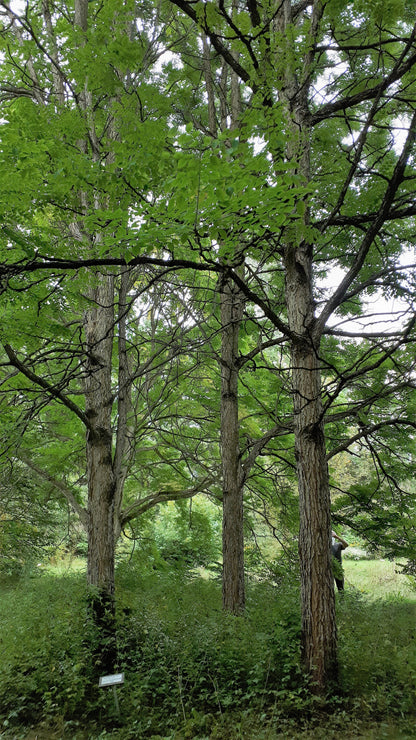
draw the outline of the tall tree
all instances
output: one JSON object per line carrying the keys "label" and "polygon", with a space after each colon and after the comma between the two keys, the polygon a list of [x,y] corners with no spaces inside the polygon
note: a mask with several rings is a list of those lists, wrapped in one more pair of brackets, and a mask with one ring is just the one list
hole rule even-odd
{"label": "tall tree", "polygon": [[[286,315],[271,317],[276,327],[290,343],[294,426],[300,508],[299,546],[302,582],[302,638],[303,662],[320,691],[337,675],[335,608],[329,553],[330,529],[330,502],[324,421],[348,375],[340,371],[336,392],[325,399],[321,378],[325,362],[323,338],[332,315],[357,297],[365,296],[369,286],[380,284],[381,275],[391,291],[399,290],[395,238],[400,230],[400,219],[414,215],[408,184],[413,176],[412,155],[415,132],[414,96],[415,28],[409,25],[401,31],[398,24],[409,17],[410,5],[401,4],[388,11],[352,2],[342,7],[333,2],[281,3],[260,7],[256,2],[240,7],[236,16],[225,3],[209,3],[202,8],[182,0],[172,1],[204,31],[214,48],[247,86],[246,100],[251,95],[249,107],[263,117],[260,128],[277,172],[290,167],[295,181],[303,182],[310,194],[294,195],[294,211],[301,217],[275,235],[277,245],[270,253],[284,270]],[[322,268],[327,272],[337,263],[346,267],[342,280],[329,298],[317,308],[316,276]],[[413,336],[413,316],[398,341],[383,341],[381,358],[385,358]],[[399,119],[405,130],[405,141],[398,151],[394,139],[394,126]],[[372,366],[370,356],[363,354],[357,361],[358,372],[369,372]],[[329,149],[336,162],[337,179],[325,160]],[[234,281],[244,290],[243,282],[234,270]],[[224,36],[232,40],[232,52],[224,45]],[[388,234],[390,223],[396,235]],[[339,65],[340,75],[332,71]]]}
{"label": "tall tree", "polygon": [[[135,224],[157,196],[158,181],[167,161],[160,158],[160,146],[165,144],[166,117],[159,107],[153,115],[152,91],[161,103],[164,96],[149,85],[150,67],[157,58],[160,29],[151,5],[142,15],[140,32],[133,5],[110,3],[95,8],[85,0],[76,0],[73,9],[34,2],[23,13],[2,2],[5,25],[3,36],[9,53],[4,69],[3,100],[9,104],[2,132],[7,143],[3,167],[16,157],[21,186],[26,174],[30,177],[20,195],[26,206],[3,202],[3,214],[10,226],[2,232],[7,250],[13,243],[25,250],[27,234],[45,249],[45,236],[53,245],[54,257],[59,260],[69,245],[97,263],[128,234],[128,218]],[[13,336],[11,325],[3,325],[3,343],[7,359],[3,390],[16,391],[16,370],[26,397],[38,389],[38,402],[29,414],[43,408],[48,397],[76,416],[86,432],[86,470],[87,510],[85,514],[72,486],[56,476],[57,486],[78,510],[88,529],[88,579],[92,617],[101,633],[97,662],[99,671],[112,671],[116,658],[114,634],[114,548],[122,527],[138,513],[166,498],[192,495],[205,487],[207,481],[195,484],[200,467],[187,474],[183,465],[182,478],[171,490],[151,492],[145,502],[130,500],[127,513],[121,512],[124,482],[138,452],[133,440],[141,421],[132,392],[142,378],[149,402],[149,390],[164,364],[168,369],[162,376],[163,399],[173,378],[170,368],[176,355],[171,336],[155,337],[145,360],[132,358],[139,345],[132,344],[138,335],[134,328],[137,317],[132,308],[142,292],[137,290],[138,270],[91,267],[86,275],[79,274],[64,299],[61,289],[65,275],[38,283],[30,295],[35,302],[32,330]],[[143,139],[135,138],[143,166],[131,162],[130,141],[126,131],[142,123]],[[62,316],[64,337],[51,333],[41,318],[48,316],[57,331],[57,315]],[[173,337],[181,345],[187,327],[174,326]],[[45,155],[35,163],[28,155],[31,145]],[[38,461],[21,456],[28,466],[42,474]],[[120,149],[124,146],[127,155],[120,171]],[[149,412],[161,407],[159,398]],[[150,34],[143,29],[151,18]],[[158,276],[148,276],[150,286]],[[49,470],[43,475],[53,480]],[[148,196],[148,182],[153,188]]]}
{"label": "tall tree", "polygon": [[[71,221],[82,222],[90,236],[99,223],[100,238],[89,242],[89,256],[102,271],[152,262],[167,269],[209,270],[242,295],[268,331],[270,340],[286,347],[279,366],[278,401],[286,391],[292,402],[292,425],[286,418],[275,431],[290,440],[294,433],[300,509],[299,545],[302,583],[302,660],[318,691],[324,691],[337,674],[335,604],[330,564],[330,494],[327,457],[374,433],[379,400],[400,387],[412,387],[414,326],[414,264],[400,265],[399,254],[411,244],[415,211],[412,188],[414,174],[416,30],[411,3],[399,0],[387,6],[361,0],[320,2],[200,3],[172,0],[176,13],[164,39],[157,8],[146,6],[154,40],[150,47],[132,43],[131,53],[142,52],[136,67],[170,45],[176,56],[161,76],[158,95],[147,78],[119,103],[117,95],[127,82],[113,71],[120,68],[111,57],[118,45],[108,45],[111,63],[99,67],[108,77],[89,75],[87,88],[107,91],[89,110],[94,114],[95,130],[84,117],[71,141],[83,181],[77,180],[77,196],[94,177],[96,195],[111,192],[110,205],[79,213]],[[189,40],[203,33],[218,57],[218,70],[229,68],[240,81],[242,106],[238,130],[212,138],[212,106],[207,106],[204,126],[194,117],[192,104],[202,95],[188,96],[189,79],[197,91],[203,68],[186,63]],[[40,199],[32,193],[19,203],[2,205],[9,224],[6,265],[1,269],[5,280],[50,270],[77,269],[88,266],[82,239],[72,239],[73,259],[37,243],[33,212]],[[19,127],[31,117],[34,132],[29,139],[39,155],[29,174],[41,193],[46,191],[41,171],[48,171],[48,157],[69,145],[67,136],[58,137],[59,144],[39,135],[39,120],[25,103],[35,100],[37,116],[47,67],[42,66],[35,81],[31,55],[19,60],[21,38],[16,36],[14,49],[19,61],[2,94],[21,101],[12,112]],[[376,291],[408,302],[392,331],[372,325],[358,329],[346,319],[371,318],[364,304]],[[75,40],[81,72],[96,59],[91,32],[84,47],[80,33]],[[115,9],[109,1],[97,9],[101,39],[107,39]],[[17,214],[31,215],[31,233],[16,233]],[[40,50],[35,27],[20,19],[32,49]],[[169,129],[153,148],[160,119],[174,121],[177,130]],[[118,138],[108,134],[109,108],[118,115]],[[55,197],[65,191],[58,171],[48,184]],[[101,152],[99,162],[85,156],[79,141]],[[139,117],[141,134],[146,135],[146,153],[133,123],[132,108]],[[330,436],[340,423],[345,426],[341,446]],[[73,92],[76,68],[65,76],[65,90]],[[9,195],[15,192],[3,154],[6,189]],[[118,204],[123,193],[136,194],[124,209]],[[106,156],[125,146],[123,159]],[[239,272],[243,245],[246,273]],[[390,369],[381,382],[377,368]],[[402,423],[410,424],[410,404]],[[24,83],[15,70],[25,68]],[[73,110],[83,110],[78,96]],[[48,107],[49,120],[59,121]],[[14,145],[21,146],[17,127]],[[330,288],[321,283],[330,275]],[[259,448],[255,441],[247,456]],[[74,208],[73,195],[65,205]]]}
{"label": "tall tree", "polygon": [[[168,78],[171,85],[181,80],[183,101],[186,90],[192,106],[175,107],[180,121],[186,122],[187,135],[178,136],[177,146],[180,165],[186,176],[182,185],[178,177],[170,202],[172,223],[176,225],[179,220],[187,236],[187,254],[190,248],[201,255],[200,267],[215,268],[221,273],[218,282],[219,310],[217,319],[215,297],[208,312],[205,333],[219,320],[221,347],[215,346],[215,328],[210,343],[211,351],[218,360],[221,372],[220,419],[223,521],[223,607],[233,613],[242,613],[245,601],[243,496],[246,482],[257,457],[281,427],[271,413],[267,423],[258,425],[254,436],[248,445],[241,402],[248,406],[247,397],[253,391],[238,381],[242,368],[260,354],[264,346],[273,346],[275,339],[261,340],[261,321],[248,311],[244,294],[229,273],[230,266],[237,265],[240,278],[247,274],[248,285],[256,281],[256,270],[244,264],[248,247],[257,241],[257,235],[253,236],[251,214],[263,209],[266,214],[271,200],[263,189],[256,192],[259,177],[267,177],[271,172],[270,162],[261,154],[252,161],[252,145],[243,141],[239,127],[244,106],[242,100],[238,75],[218,56],[206,36],[195,29],[177,49],[184,68],[171,70]],[[185,211],[178,196],[183,189],[191,202]],[[242,354],[241,337],[245,334],[247,357]],[[252,327],[252,336],[244,329],[249,321]],[[177,246],[171,256],[179,255]],[[194,61],[200,51],[200,62]],[[238,11],[235,3],[231,12]]]}
{"label": "tall tree", "polygon": [[[220,407],[221,429],[222,491],[223,521],[222,526],[222,588],[224,609],[236,614],[241,613],[245,606],[244,541],[244,517],[243,502],[244,480],[240,446],[239,400],[238,377],[239,334],[244,312],[244,297],[231,278],[225,274],[221,278],[219,286],[220,302],[221,348],[220,358],[221,372],[221,396]],[[203,53],[203,69],[207,95],[209,132],[215,140],[220,132],[232,136],[233,130],[238,127],[241,108],[239,81],[233,70],[229,75],[224,61],[220,73],[222,82],[220,102],[218,106],[215,94],[215,72],[211,58],[211,48],[207,39],[204,35],[202,39]],[[244,252],[240,245],[235,245],[244,262]],[[221,111],[218,117],[217,108]]]}

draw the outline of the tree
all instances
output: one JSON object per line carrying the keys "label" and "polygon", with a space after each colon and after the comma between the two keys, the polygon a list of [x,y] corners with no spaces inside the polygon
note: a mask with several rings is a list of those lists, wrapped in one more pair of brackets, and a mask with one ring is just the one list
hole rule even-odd
{"label": "tree", "polygon": [[[5,64],[7,81],[3,86],[3,100],[11,101],[3,131],[3,141],[7,143],[3,164],[5,174],[15,154],[22,187],[17,200],[3,203],[3,214],[10,226],[3,231],[5,249],[44,249],[49,239],[58,262],[69,245],[97,263],[85,274],[77,275],[69,291],[61,268],[53,278],[35,281],[27,301],[27,318],[32,317],[31,329],[17,333],[7,320],[2,330],[5,355],[3,390],[9,397],[36,398],[35,403],[21,400],[29,419],[40,413],[39,425],[47,427],[49,452],[58,423],[44,407],[52,400],[77,419],[77,438],[83,429],[86,436],[86,469],[78,475],[87,488],[87,512],[74,492],[74,470],[68,482],[60,474],[54,477],[57,487],[77,510],[88,529],[88,580],[92,618],[99,630],[98,671],[112,671],[116,658],[114,631],[114,548],[121,529],[137,514],[165,499],[191,496],[209,484],[207,476],[196,482],[203,465],[176,464],[177,483],[129,501],[126,512],[121,512],[125,480],[139,454],[135,439],[147,427],[137,406],[143,391],[153,425],[175,380],[174,363],[190,330],[175,323],[173,335],[154,333],[151,323],[145,359],[140,357],[140,332],[133,328],[138,318],[136,304],[142,293],[137,282],[157,283],[158,275],[140,276],[138,269],[109,269],[98,266],[113,245],[125,239],[130,217],[134,225],[157,197],[157,189],[168,170],[159,150],[166,137],[166,118],[151,108],[153,92],[161,103],[164,97],[148,83],[150,65],[157,59],[157,32],[153,39],[138,30],[133,8],[112,3],[94,9],[86,0],[76,0],[73,12],[62,5],[58,13],[48,2],[33,3],[24,15],[3,3],[8,60]],[[144,129],[140,155],[143,167],[132,161],[128,132],[139,121]],[[50,465],[43,469],[39,457],[19,456],[36,474],[52,480]],[[151,444],[160,456],[162,447],[151,429]],[[121,146],[127,147],[122,176],[119,171]],[[170,456],[161,464],[172,469],[176,461]],[[73,57],[64,56],[65,45],[77,52]],[[11,284],[11,294],[20,289],[19,279]],[[157,19],[149,5],[153,33]],[[145,200],[150,180],[153,192]],[[151,129],[154,148],[148,142]],[[132,74],[129,66],[140,66]],[[53,333],[44,320],[52,322]],[[105,48],[104,66],[100,53]],[[146,10],[141,21],[146,25]]]}
{"label": "tree", "polygon": [[[97,194],[109,196],[109,202],[80,215],[92,234],[99,232],[99,239],[89,239],[88,259],[81,241],[73,240],[74,257],[58,257],[43,243],[39,255],[34,255],[36,232],[32,218],[30,235],[16,231],[17,213],[32,213],[33,196],[3,209],[9,226],[6,265],[1,269],[4,280],[90,266],[111,273],[117,266],[130,269],[150,263],[167,270],[209,271],[250,303],[273,342],[282,346],[277,399],[292,399],[292,420],[277,414],[271,447],[281,444],[282,460],[294,434],[300,513],[299,545],[302,589],[302,659],[317,691],[324,692],[337,675],[335,603],[330,562],[330,484],[326,459],[373,433],[381,401],[399,389],[412,388],[414,329],[414,265],[401,266],[399,256],[412,241],[415,210],[412,191],[414,174],[416,29],[410,3],[398,2],[385,7],[362,0],[341,4],[337,1],[230,4],[211,2],[203,4],[172,0],[176,15],[169,17],[169,35],[163,36],[160,17],[150,4],[146,9],[155,42],[150,46],[154,54],[169,47],[179,62],[168,64],[156,90],[145,75],[140,91],[133,85],[133,95],[125,97],[113,61],[100,69],[113,70],[100,89],[107,92],[92,108],[101,138],[88,125],[72,139],[92,142],[106,161],[105,168],[80,155],[84,188],[94,170]],[[194,81],[195,100],[199,103],[201,66],[191,67],[186,58],[188,38],[199,38],[202,33],[217,56],[217,69],[228,69],[240,80],[242,107],[238,128],[214,139],[210,122],[213,108],[207,106],[204,131],[192,114],[187,81]],[[391,332],[374,326],[356,330],[346,319],[371,317],[365,302],[377,292],[407,301],[407,306]],[[131,113],[139,114],[144,102],[153,113],[145,130],[151,154],[140,149]],[[39,157],[31,175],[47,169],[43,146],[35,142]],[[118,113],[117,136],[107,135],[110,108]],[[111,2],[103,7],[107,29],[115,13]],[[141,170],[126,152],[129,145],[139,154]],[[134,191],[135,197],[122,210],[118,200]],[[341,446],[332,435],[340,425],[344,426]],[[400,423],[414,428],[409,408]],[[94,44],[83,46],[79,47],[94,60]],[[16,96],[15,78],[3,93]],[[32,82],[30,95],[34,98],[43,85]],[[257,440],[247,449],[247,461],[257,448]],[[342,275],[335,286],[332,270],[336,267]],[[329,275],[332,283],[328,289],[320,281]],[[156,144],[155,126],[164,129]],[[53,183],[53,193],[59,192],[59,176]],[[141,43],[128,48],[134,57]],[[7,191],[13,193],[13,184],[6,177]],[[380,380],[378,368],[390,370]],[[74,78],[66,75],[69,90]],[[215,85],[222,85],[216,71]]]}
{"label": "tree", "polygon": [[[244,542],[244,512],[243,503],[244,477],[241,459],[240,440],[238,370],[239,335],[244,313],[244,297],[231,279],[223,275],[219,282],[221,341],[220,363],[221,371],[221,397],[220,406],[221,428],[222,494],[223,521],[222,526],[222,580],[223,606],[225,610],[238,614],[243,612],[245,605]],[[213,138],[218,139],[218,133],[233,136],[233,129],[237,128],[241,111],[239,83],[234,71],[229,76],[224,62],[220,74],[223,82],[219,106],[222,110],[221,123],[217,122],[217,102],[215,94],[215,70],[211,55],[210,44],[204,35],[201,40],[203,50],[202,67],[207,93],[209,133]],[[235,246],[234,260],[242,254],[241,261],[244,262],[244,251],[241,244]],[[219,245],[224,239],[219,236]],[[229,247],[232,238],[227,240]],[[227,238],[229,233],[226,228]]]}
{"label": "tree", "polygon": [[[335,608],[329,555],[330,521],[330,502],[324,427],[324,419],[347,380],[346,374],[335,370],[339,387],[326,399],[321,384],[322,369],[325,364],[323,337],[332,314],[383,281],[383,288],[395,294],[406,290],[400,282],[396,262],[398,233],[405,241],[408,233],[405,218],[414,216],[408,185],[413,176],[412,159],[416,117],[413,111],[414,41],[415,28],[407,27],[404,33],[396,32],[398,19],[404,19],[396,7],[387,19],[378,5],[357,16],[358,4],[350,3],[341,13],[338,3],[292,3],[288,1],[265,8],[252,3],[232,17],[224,3],[208,3],[204,8],[179,0],[173,2],[204,31],[216,51],[251,90],[251,104],[263,117],[262,131],[277,171],[288,166],[311,194],[294,195],[295,209],[303,217],[281,231],[271,256],[279,260],[285,276],[286,317],[273,317],[275,326],[290,342],[295,443],[300,503],[300,526],[299,541],[302,587],[302,630],[303,662],[320,691],[337,675]],[[340,284],[316,311],[315,275],[318,268],[327,272],[337,262],[346,268]],[[398,337],[383,341],[378,362],[383,362],[405,342],[413,341],[413,316]],[[372,352],[360,355],[354,371],[363,375],[374,367]],[[401,151],[395,153],[394,122],[399,119],[407,132]],[[336,153],[337,179],[333,178],[322,156],[330,148]],[[337,79],[331,78],[329,69],[338,63],[344,69]],[[234,270],[233,277],[243,292],[245,288]],[[224,36],[231,40],[232,54],[223,42]],[[345,249],[347,233],[350,248]]]}

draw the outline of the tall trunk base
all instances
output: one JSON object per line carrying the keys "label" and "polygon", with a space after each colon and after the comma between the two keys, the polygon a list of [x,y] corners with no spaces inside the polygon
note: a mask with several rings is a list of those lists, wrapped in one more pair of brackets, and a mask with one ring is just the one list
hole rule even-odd
{"label": "tall trunk base", "polygon": [[84,643],[89,655],[92,672],[96,678],[114,673],[118,662],[116,621],[115,612],[115,601],[114,596],[104,589],[90,589],[87,595],[87,623],[86,638]]}
{"label": "tall trunk base", "polygon": [[223,609],[231,614],[240,615],[245,611],[244,536],[243,527],[243,491],[236,486],[232,492],[224,493],[223,512],[223,563],[222,596]]}

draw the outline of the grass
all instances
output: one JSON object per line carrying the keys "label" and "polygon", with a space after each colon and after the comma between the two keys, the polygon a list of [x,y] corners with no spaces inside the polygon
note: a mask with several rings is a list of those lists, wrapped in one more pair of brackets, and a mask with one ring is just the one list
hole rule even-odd
{"label": "grass", "polygon": [[389,599],[398,597],[410,601],[416,601],[416,584],[408,577],[401,574],[399,564],[395,562],[383,559],[377,560],[355,560],[344,556],[343,562],[345,577],[345,585],[346,589],[356,589],[371,598],[384,598]]}
{"label": "grass", "polygon": [[123,727],[115,714],[112,692],[89,685],[87,677],[83,562],[55,563],[33,578],[0,584],[0,737],[9,740],[94,740],[98,738],[172,740],[317,740],[366,740],[416,738],[413,728],[416,709],[416,592],[391,561],[352,560],[345,558],[346,592],[337,598],[341,691],[325,703],[312,697],[298,666],[299,596],[296,584],[290,583],[277,587],[260,582],[249,585],[247,616],[235,619],[221,613],[220,583],[201,578],[191,579],[175,571],[143,573],[130,563],[118,567],[120,670],[125,671],[126,681],[119,693]]}
{"label": "grass", "polygon": [[49,575],[58,576],[58,577],[78,573],[85,574],[87,566],[86,562],[86,558],[73,556],[65,556],[60,557],[56,556],[50,562],[38,564],[39,571]]}

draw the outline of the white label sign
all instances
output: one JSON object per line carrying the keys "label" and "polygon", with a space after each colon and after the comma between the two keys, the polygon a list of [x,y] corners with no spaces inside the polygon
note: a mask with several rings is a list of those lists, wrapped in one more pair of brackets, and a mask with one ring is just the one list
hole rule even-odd
{"label": "white label sign", "polygon": [[122,684],[124,681],[124,673],[117,674],[109,675],[100,677],[99,682],[100,687],[110,686],[118,684]]}

